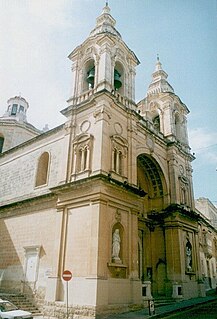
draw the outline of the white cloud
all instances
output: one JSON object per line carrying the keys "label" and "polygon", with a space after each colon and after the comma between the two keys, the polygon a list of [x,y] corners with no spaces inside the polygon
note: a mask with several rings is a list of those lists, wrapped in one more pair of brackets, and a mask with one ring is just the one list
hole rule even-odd
{"label": "white cloud", "polygon": [[34,17],[38,18],[40,23],[42,23],[45,25],[57,28],[64,27],[69,27],[71,26],[71,22],[67,18],[65,12],[66,7],[69,3],[71,1],[67,0],[32,0],[27,2],[29,13]]}
{"label": "white cloud", "polygon": [[[59,116],[57,111],[66,106],[63,103],[68,97],[64,90],[66,85],[63,79],[60,84],[60,72],[61,68],[66,66],[67,60],[67,51],[64,55],[65,59],[59,60],[63,53],[62,40],[62,34],[70,28],[68,13],[66,6],[69,2],[69,0],[0,0],[0,41],[1,45],[0,56],[0,85],[1,89],[0,102],[0,116],[5,112],[7,99],[13,96],[20,94],[27,99],[30,104],[30,109],[26,117],[35,125],[43,126],[45,122],[49,122],[51,126],[59,123],[54,119],[50,121],[48,113],[53,116],[55,108],[56,112],[55,118]],[[45,106],[52,111],[44,113]],[[74,0],[70,1],[74,9]]]}
{"label": "white cloud", "polygon": [[208,163],[216,163],[217,165],[217,132],[210,132],[205,129],[200,127],[192,130],[189,130],[189,138],[192,151],[196,154],[196,157],[200,155],[200,158]]}

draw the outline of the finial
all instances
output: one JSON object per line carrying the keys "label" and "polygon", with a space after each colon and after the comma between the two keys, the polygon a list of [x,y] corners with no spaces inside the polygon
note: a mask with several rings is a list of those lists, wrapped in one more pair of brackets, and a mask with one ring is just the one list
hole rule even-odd
{"label": "finial", "polygon": [[157,54],[157,63],[156,61],[155,71],[163,70],[162,69],[162,65],[159,58],[159,54]]}
{"label": "finial", "polygon": [[108,4],[108,0],[106,0],[105,7],[104,6],[102,14],[110,14],[110,9]]}

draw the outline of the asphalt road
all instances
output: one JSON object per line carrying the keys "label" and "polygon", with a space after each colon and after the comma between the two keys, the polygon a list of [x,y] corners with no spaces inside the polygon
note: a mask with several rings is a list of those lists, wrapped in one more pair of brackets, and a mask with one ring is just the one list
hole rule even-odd
{"label": "asphalt road", "polygon": [[161,318],[171,318],[176,319],[174,318],[185,319],[217,319],[217,300],[211,302],[209,302],[205,304],[201,305],[194,306],[194,307],[187,310],[178,311],[175,313],[168,315],[161,316]]}

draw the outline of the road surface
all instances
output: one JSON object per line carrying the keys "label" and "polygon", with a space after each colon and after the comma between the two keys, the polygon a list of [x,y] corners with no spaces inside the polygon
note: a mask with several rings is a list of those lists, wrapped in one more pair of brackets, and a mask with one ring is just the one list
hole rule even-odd
{"label": "road surface", "polygon": [[166,318],[177,319],[175,318],[182,319],[217,319],[217,300],[210,302],[200,305],[194,306],[194,307],[187,310],[182,310],[172,314],[162,315],[161,319],[162,318]]}

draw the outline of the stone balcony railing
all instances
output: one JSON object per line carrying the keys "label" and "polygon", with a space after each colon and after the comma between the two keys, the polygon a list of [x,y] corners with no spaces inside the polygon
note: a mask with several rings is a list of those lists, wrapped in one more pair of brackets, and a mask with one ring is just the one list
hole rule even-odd
{"label": "stone balcony railing", "polygon": [[[78,105],[84,102],[89,100],[93,95],[97,93],[97,89],[91,89],[89,90],[84,92],[80,95],[76,97],[72,97],[67,101],[73,106]],[[132,101],[122,95],[116,91],[115,90],[111,91],[111,93],[115,98],[117,102],[122,104],[125,107],[132,110],[136,111],[136,106],[135,102]]]}

